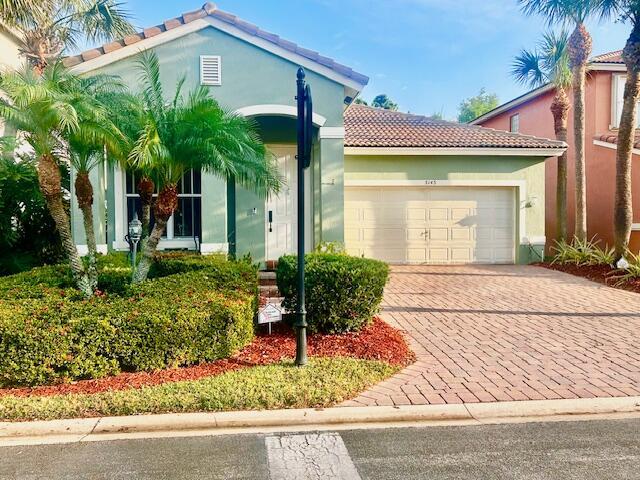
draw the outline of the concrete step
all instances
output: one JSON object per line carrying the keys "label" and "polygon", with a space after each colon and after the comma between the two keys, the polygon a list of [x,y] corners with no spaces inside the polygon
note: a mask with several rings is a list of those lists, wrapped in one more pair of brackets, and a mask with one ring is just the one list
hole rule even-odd
{"label": "concrete step", "polygon": [[271,285],[259,285],[259,293],[261,297],[265,297],[269,298],[273,297],[275,298],[280,296],[279,290],[278,290],[277,286]]}
{"label": "concrete step", "polygon": [[277,280],[276,273],[274,272],[268,272],[262,271],[258,273],[259,285],[264,286],[276,286],[277,284]]}

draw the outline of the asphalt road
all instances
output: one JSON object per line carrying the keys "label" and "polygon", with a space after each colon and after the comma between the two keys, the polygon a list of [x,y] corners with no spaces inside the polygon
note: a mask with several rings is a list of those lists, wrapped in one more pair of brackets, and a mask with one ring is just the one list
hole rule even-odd
{"label": "asphalt road", "polygon": [[640,479],[640,420],[629,420],[452,427],[408,428],[291,434],[248,435],[119,441],[60,445],[0,448],[0,479],[199,479],[272,479],[343,479],[347,480],[476,479],[562,479]]}

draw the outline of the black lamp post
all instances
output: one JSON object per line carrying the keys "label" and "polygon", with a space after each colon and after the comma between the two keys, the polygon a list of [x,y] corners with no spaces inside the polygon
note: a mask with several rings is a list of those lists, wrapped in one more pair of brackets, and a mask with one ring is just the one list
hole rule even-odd
{"label": "black lamp post", "polygon": [[128,226],[128,234],[129,240],[132,244],[133,248],[132,259],[132,263],[133,271],[135,272],[136,263],[137,249],[138,244],[142,237],[142,222],[138,218],[137,212],[136,212],[133,219]]}
{"label": "black lamp post", "polygon": [[303,366],[307,364],[307,328],[305,300],[305,175],[305,169],[310,167],[312,143],[312,117],[313,109],[310,85],[306,85],[304,69],[300,68],[297,73],[297,162],[298,197],[297,201],[298,207],[298,251],[297,302],[296,320],[294,324],[296,331],[296,366]]}

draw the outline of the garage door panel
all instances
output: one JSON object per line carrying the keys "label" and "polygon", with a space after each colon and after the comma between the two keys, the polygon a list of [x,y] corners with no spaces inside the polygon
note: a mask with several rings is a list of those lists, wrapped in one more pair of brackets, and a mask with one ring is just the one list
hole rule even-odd
{"label": "garage door panel", "polygon": [[425,222],[427,219],[427,209],[425,208],[413,207],[409,206],[406,210],[407,214],[406,221],[413,222]]}
{"label": "garage door panel", "polygon": [[437,241],[442,241],[449,242],[449,228],[430,228],[428,231],[428,235],[427,240],[432,241],[430,242]]}
{"label": "garage door panel", "polygon": [[473,240],[473,234],[471,228],[451,228],[451,240],[456,241],[469,241]]}
{"label": "garage door panel", "polygon": [[348,252],[384,260],[391,263],[431,263],[438,264],[461,263],[513,263],[515,259],[515,205],[514,190],[509,188],[421,187],[386,187],[382,188],[348,187],[345,191],[345,238]]}

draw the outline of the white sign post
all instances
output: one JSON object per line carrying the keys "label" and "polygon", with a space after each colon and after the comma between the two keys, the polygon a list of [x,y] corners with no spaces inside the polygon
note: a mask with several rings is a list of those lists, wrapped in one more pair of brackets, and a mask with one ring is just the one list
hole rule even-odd
{"label": "white sign post", "polygon": [[266,306],[259,310],[258,321],[258,325],[268,324],[269,334],[271,334],[271,328],[272,323],[282,322],[282,310],[280,306],[270,303],[266,305]]}

